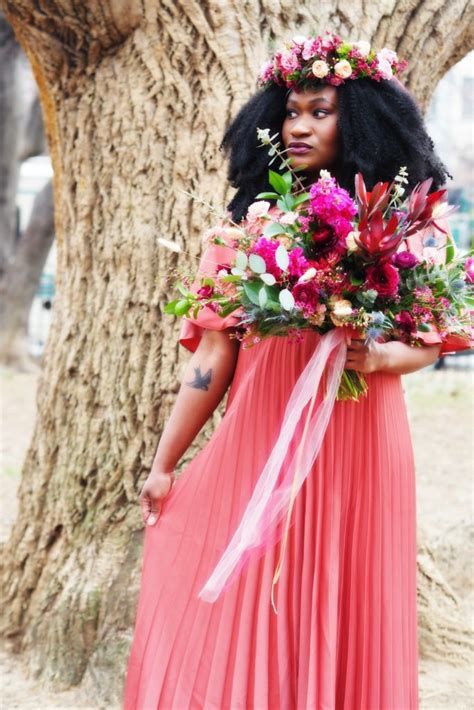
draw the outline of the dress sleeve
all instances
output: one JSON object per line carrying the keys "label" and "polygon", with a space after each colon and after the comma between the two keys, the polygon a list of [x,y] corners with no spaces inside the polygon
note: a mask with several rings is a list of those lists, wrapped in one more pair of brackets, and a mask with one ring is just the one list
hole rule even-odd
{"label": "dress sleeve", "polygon": [[[409,236],[407,246],[410,251],[420,258],[426,256],[426,252],[429,251],[429,255],[432,259],[441,263],[445,262],[446,254],[445,248],[447,243],[447,237],[445,233],[435,228],[421,230],[410,237]],[[419,341],[426,345],[430,345],[441,344],[440,356],[453,353],[464,350],[470,349],[474,347],[474,340],[472,335],[470,341],[455,334],[452,334],[442,337],[438,330],[431,325],[431,330],[427,332],[417,331],[417,337]],[[436,240],[436,247],[425,247],[424,244],[426,238],[432,234]],[[447,219],[440,219],[439,223],[442,229],[449,232],[449,224]]]}
{"label": "dress sleeve", "polygon": [[[218,316],[209,306],[205,306],[199,310],[196,318],[187,316],[183,319],[179,339],[180,344],[192,352],[197,349],[204,329],[220,331],[236,325],[239,321],[238,317],[233,313],[225,317]],[[200,286],[200,279],[204,276],[215,276],[219,267],[232,264],[235,254],[235,249],[229,245],[216,245],[210,242],[205,248],[200,261],[195,280],[190,288],[195,294]],[[229,241],[221,231],[221,235],[228,243]]]}

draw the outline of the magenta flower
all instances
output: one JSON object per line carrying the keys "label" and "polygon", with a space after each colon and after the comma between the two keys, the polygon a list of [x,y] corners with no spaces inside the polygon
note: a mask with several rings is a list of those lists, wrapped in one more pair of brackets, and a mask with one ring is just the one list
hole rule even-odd
{"label": "magenta flower", "polygon": [[288,269],[290,276],[298,278],[310,267],[309,263],[304,255],[303,249],[301,247],[297,247],[289,252],[289,264]]}
{"label": "magenta flower", "polygon": [[467,257],[466,261],[465,262],[465,266],[466,280],[470,283],[474,283],[474,257]]}
{"label": "magenta flower", "polygon": [[255,253],[264,259],[267,273],[271,273],[277,280],[281,277],[282,273],[276,262],[275,253],[280,243],[276,240],[260,237],[251,249],[251,253]]}
{"label": "magenta flower", "polygon": [[365,284],[364,284],[367,289],[375,289],[380,297],[394,297],[397,293],[400,280],[398,271],[395,267],[388,263],[384,263],[379,265],[368,267]]}
{"label": "magenta flower", "polygon": [[419,262],[416,256],[411,252],[407,251],[403,251],[397,253],[393,255],[392,260],[393,265],[399,268],[405,268],[407,269],[414,268]]}
{"label": "magenta flower", "polygon": [[400,330],[408,334],[416,332],[417,328],[416,323],[414,319],[408,311],[401,311],[401,313],[396,315],[394,319],[398,326]]}
{"label": "magenta flower", "polygon": [[328,176],[324,176],[310,187],[310,204],[309,211],[321,222],[333,226],[340,236],[339,232],[341,228],[346,230],[346,235],[352,228],[352,224],[348,230],[347,223],[351,223],[354,217],[357,213],[357,207],[347,191],[337,186],[336,180],[332,177]]}
{"label": "magenta flower", "polygon": [[320,291],[314,281],[309,281],[304,283],[299,283],[294,286],[292,290],[293,297],[294,297],[296,306],[304,311],[305,316],[315,313],[320,301]]}
{"label": "magenta flower", "polygon": [[197,294],[200,299],[206,299],[211,297],[214,293],[214,289],[213,287],[209,285],[205,285],[198,289]]}

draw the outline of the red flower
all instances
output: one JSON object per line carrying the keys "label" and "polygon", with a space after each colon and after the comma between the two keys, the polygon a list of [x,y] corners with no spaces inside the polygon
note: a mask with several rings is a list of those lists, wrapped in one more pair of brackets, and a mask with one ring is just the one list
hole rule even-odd
{"label": "red flower", "polygon": [[400,280],[398,271],[395,267],[388,263],[384,263],[376,266],[372,266],[367,268],[365,285],[367,289],[375,289],[380,297],[394,297],[397,293]]}
{"label": "red flower", "polygon": [[304,283],[298,283],[293,287],[292,292],[296,306],[304,311],[305,315],[309,315],[315,312],[317,307],[319,304],[320,291],[317,285],[312,280]]}
{"label": "red flower", "polygon": [[206,299],[211,297],[214,293],[214,289],[213,287],[209,285],[205,285],[198,289],[197,294],[200,299]]}
{"label": "red flower", "polygon": [[401,313],[395,316],[395,322],[397,323],[400,330],[408,334],[414,333],[417,329],[416,322],[408,311],[401,311]]}

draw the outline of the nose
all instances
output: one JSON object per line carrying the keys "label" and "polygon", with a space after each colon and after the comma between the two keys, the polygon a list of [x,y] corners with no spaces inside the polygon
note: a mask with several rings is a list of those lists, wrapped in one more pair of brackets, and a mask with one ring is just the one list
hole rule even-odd
{"label": "nose", "polygon": [[290,133],[292,137],[299,138],[307,136],[311,133],[311,129],[307,120],[302,116],[297,117],[299,118],[294,119],[291,125]]}

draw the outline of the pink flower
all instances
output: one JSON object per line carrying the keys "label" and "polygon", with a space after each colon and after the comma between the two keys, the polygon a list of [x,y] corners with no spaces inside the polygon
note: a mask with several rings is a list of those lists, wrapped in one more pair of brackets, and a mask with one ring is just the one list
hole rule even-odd
{"label": "pink flower", "polygon": [[254,253],[262,257],[265,261],[267,273],[271,273],[277,280],[281,277],[282,273],[276,262],[275,253],[280,243],[276,240],[260,237],[251,249],[251,253]]}
{"label": "pink flower", "polygon": [[212,296],[214,292],[214,288],[213,287],[209,285],[205,285],[198,289],[197,294],[200,299],[206,299],[212,297]]}
{"label": "pink flower", "polygon": [[357,213],[357,207],[347,191],[342,188],[338,187],[334,178],[328,175],[325,175],[310,187],[310,203],[309,212],[316,217],[322,223],[332,226],[336,231],[338,236],[345,238],[352,229],[352,222],[353,218]]}
{"label": "pink flower", "polygon": [[408,334],[414,333],[417,329],[416,322],[408,311],[401,311],[401,313],[396,315],[394,319],[398,326],[400,330]]}
{"label": "pink flower", "polygon": [[419,262],[416,256],[412,252],[406,251],[402,251],[393,255],[392,262],[396,267],[404,269],[414,268]]}
{"label": "pink flower", "polygon": [[380,297],[394,297],[397,293],[400,280],[398,271],[392,264],[384,263],[379,265],[368,267],[365,284],[366,289],[375,289]]}
{"label": "pink flower", "polygon": [[302,247],[297,247],[289,252],[289,264],[288,268],[290,276],[298,278],[309,268],[309,263],[305,257],[303,251]]}
{"label": "pink flower", "polygon": [[474,283],[474,257],[468,257],[465,262],[465,266],[466,280],[470,283]]}
{"label": "pink flower", "polygon": [[295,300],[295,305],[302,310],[306,316],[315,313],[319,304],[320,292],[318,286],[312,281],[303,283],[299,283],[294,286],[292,290],[292,293]]}

